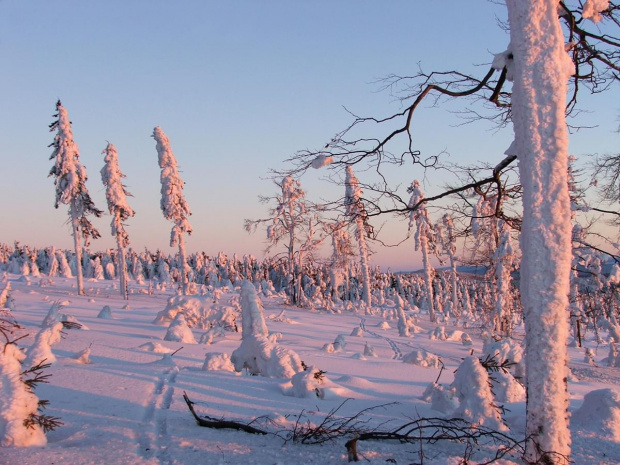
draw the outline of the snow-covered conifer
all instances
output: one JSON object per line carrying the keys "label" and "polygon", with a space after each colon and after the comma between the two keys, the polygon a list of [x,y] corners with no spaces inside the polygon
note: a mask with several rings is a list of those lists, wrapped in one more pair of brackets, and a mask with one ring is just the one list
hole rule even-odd
{"label": "snow-covered conifer", "polygon": [[83,238],[86,246],[88,246],[90,238],[99,238],[100,234],[88,219],[89,215],[101,216],[103,212],[96,208],[86,187],[87,176],[85,167],[79,162],[79,149],[73,138],[70,121],[66,110],[59,100],[56,105],[58,119],[50,125],[50,131],[56,131],[54,141],[51,145],[54,149],[50,159],[55,161],[48,175],[55,177],[54,183],[56,188],[55,209],[61,204],[69,205],[69,221],[71,225],[77,262],[76,270],[78,294],[84,295],[83,278],[81,266],[82,250],[79,239]]}
{"label": "snow-covered conifer", "polygon": [[368,261],[368,248],[366,242],[366,236],[372,233],[372,228],[368,222],[368,216],[364,206],[361,200],[362,196],[362,191],[358,180],[354,173],[351,165],[347,165],[346,170],[345,184],[346,188],[345,197],[345,201],[346,215],[350,217],[355,223],[356,228],[355,233],[359,248],[362,288],[362,299],[366,305],[367,309],[371,308],[372,300],[371,302],[370,275]]}
{"label": "snow-covered conifer", "polygon": [[118,257],[118,273],[120,281],[120,292],[124,299],[128,300],[128,277],[125,250],[129,243],[129,237],[124,227],[124,223],[129,218],[134,216],[135,212],[127,202],[127,198],[130,194],[126,190],[121,180],[125,177],[119,167],[117,150],[113,144],[109,143],[103,152],[105,164],[101,171],[102,182],[106,187],[106,197],[109,211],[112,216],[111,229],[112,236],[116,238],[119,256]]}
{"label": "snow-covered conifer", "polygon": [[187,264],[184,233],[191,235],[193,230],[188,220],[191,212],[183,193],[184,182],[178,173],[177,161],[171,149],[169,139],[159,126],[154,128],[153,135],[155,139],[159,165],[161,169],[161,198],[160,205],[165,218],[175,223],[171,232],[170,247],[179,246],[181,280],[184,294],[188,293]]}

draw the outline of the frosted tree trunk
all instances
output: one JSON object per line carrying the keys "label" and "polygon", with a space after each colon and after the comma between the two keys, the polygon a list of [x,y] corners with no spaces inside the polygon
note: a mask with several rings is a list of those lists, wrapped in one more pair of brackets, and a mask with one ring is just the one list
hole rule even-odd
{"label": "frosted tree trunk", "polygon": [[372,304],[370,285],[370,276],[368,262],[368,252],[365,235],[365,230],[362,218],[358,216],[356,219],[356,237],[359,246],[361,275],[362,281],[362,299],[369,310]]}
{"label": "frosted tree trunk", "polygon": [[189,286],[187,272],[188,265],[187,264],[185,245],[184,235],[182,232],[178,237],[178,244],[180,263],[180,270],[182,289],[184,295],[188,295],[189,291]]}
{"label": "frosted tree trunk", "polygon": [[122,239],[118,234],[117,236],[118,262],[118,271],[120,283],[120,291],[122,296],[124,300],[129,300],[128,291],[128,274],[127,269],[125,249],[123,245]]}
{"label": "frosted tree trunk", "polygon": [[73,203],[70,206],[70,211],[72,230],[74,242],[74,247],[76,255],[76,267],[77,289],[78,295],[85,295],[84,291],[83,280],[82,257],[82,248],[80,242],[80,228],[79,219],[76,212]]}
{"label": "frosted tree trunk", "polygon": [[430,321],[434,323],[438,320],[435,313],[435,308],[433,290],[433,273],[434,271],[428,256],[428,247],[426,235],[425,233],[421,233],[419,243],[423,258],[424,276],[426,291],[426,298]]}
{"label": "frosted tree trunk", "polygon": [[567,83],[572,67],[565,49],[557,12],[558,2],[554,0],[507,0],[511,40],[511,52],[514,58],[513,75],[512,114],[521,181],[523,188],[523,221],[521,235],[522,262],[521,267],[521,293],[526,329],[526,356],[527,400],[526,433],[528,439],[525,458],[528,462],[553,463],[560,459],[544,452],[555,452],[568,456],[570,452],[570,434],[568,425],[567,358],[569,273],[571,262],[571,216],[567,178],[568,168],[568,137],[564,113],[567,91]]}

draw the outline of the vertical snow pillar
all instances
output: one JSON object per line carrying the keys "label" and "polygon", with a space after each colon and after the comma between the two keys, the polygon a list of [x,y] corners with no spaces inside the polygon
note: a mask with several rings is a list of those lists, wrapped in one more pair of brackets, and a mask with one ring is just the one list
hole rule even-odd
{"label": "vertical snow pillar", "polygon": [[512,109],[516,148],[523,191],[523,222],[521,236],[522,261],[521,266],[521,295],[526,326],[527,398],[526,432],[528,439],[525,456],[527,462],[554,463],[561,459],[552,452],[568,456],[570,452],[570,434],[568,425],[567,358],[569,277],[571,261],[571,217],[567,178],[568,166],[568,134],[565,119],[567,82],[573,68],[566,51],[557,12],[558,2],[554,0],[507,0],[511,42],[513,84]]}

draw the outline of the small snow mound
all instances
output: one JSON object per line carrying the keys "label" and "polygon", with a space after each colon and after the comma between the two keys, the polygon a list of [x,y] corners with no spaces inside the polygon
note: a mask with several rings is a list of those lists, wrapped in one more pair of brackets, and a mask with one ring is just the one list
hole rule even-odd
{"label": "small snow mound", "polygon": [[231,361],[230,356],[226,353],[210,352],[206,354],[204,363],[201,370],[208,371],[226,371],[233,372],[235,371],[234,366]]}
{"label": "small snow mound", "polygon": [[172,354],[164,354],[162,358],[153,362],[150,363],[150,365],[161,365],[165,366],[176,367],[176,364],[172,358]]}
{"label": "small snow mound", "polygon": [[440,363],[439,357],[422,349],[417,349],[408,354],[402,357],[402,361],[405,363],[416,365],[424,367],[433,367],[437,368]]}
{"label": "small snow mound", "polygon": [[173,352],[173,350],[168,348],[161,344],[157,342],[148,342],[138,346],[138,349],[144,351],[164,354]]}
{"label": "small snow mound", "polygon": [[367,343],[365,343],[365,345],[363,355],[369,357],[378,357],[378,356],[374,348]]}
{"label": "small snow mound", "polygon": [[357,327],[353,329],[350,335],[350,336],[357,337],[362,337],[364,333],[363,329],[361,327]]}
{"label": "small snow mound", "polygon": [[106,305],[107,306],[104,306],[97,316],[97,318],[104,319],[112,319],[112,312],[110,306]]}
{"label": "small snow mound", "polygon": [[391,328],[388,322],[387,321],[383,321],[376,326],[380,329],[386,330],[391,329]]}
{"label": "small snow mound", "polygon": [[350,358],[360,360],[367,360],[367,359],[363,354],[358,352],[358,353],[353,354]]}
{"label": "small snow mound", "polygon": [[620,442],[620,391],[609,389],[602,389],[592,391],[585,395],[583,404],[572,416],[572,422],[579,425],[585,429],[596,432],[615,442]]}
{"label": "small snow mound", "polygon": [[91,349],[89,347],[77,353],[74,358],[75,358],[78,363],[85,364],[89,364],[91,363],[90,358]]}

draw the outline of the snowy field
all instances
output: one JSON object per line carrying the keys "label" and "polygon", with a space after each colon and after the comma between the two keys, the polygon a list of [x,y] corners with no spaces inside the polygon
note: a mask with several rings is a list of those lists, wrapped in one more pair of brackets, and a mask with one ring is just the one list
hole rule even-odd
{"label": "snowy field", "polygon": [[[62,340],[51,348],[57,360],[48,371],[53,376],[35,390],[38,396],[51,402],[45,413],[59,417],[64,425],[47,434],[48,444],[42,447],[3,447],[0,458],[2,465],[60,464],[65,465],[104,464],[328,464],[347,463],[346,441],[352,437],[344,435],[320,445],[301,444],[290,436],[295,426],[320,423],[331,410],[338,409],[335,418],[347,418],[372,407],[360,417],[360,429],[389,431],[418,418],[451,417],[450,404],[438,411],[423,397],[427,387],[438,379],[447,391],[459,364],[473,352],[483,357],[481,329],[445,326],[446,341],[428,337],[437,326],[429,324],[427,315],[417,315],[415,333],[408,337],[399,336],[396,319],[388,305],[369,314],[345,309],[340,313],[300,309],[284,305],[282,296],[261,297],[269,333],[281,333],[278,344],[295,351],[307,366],[326,371],[317,392],[302,398],[290,395],[290,381],[222,370],[203,370],[206,353],[232,354],[241,344],[241,333],[232,331],[213,332],[210,344],[166,341],[167,325],[156,325],[152,322],[174,293],[170,290],[156,290],[149,296],[146,286],[130,282],[131,295],[127,307],[113,281],[86,281],[87,297],[76,296],[74,279],[59,278],[30,278],[7,274],[4,282],[11,282],[12,314],[28,336],[18,342],[22,348],[29,347],[54,301],[70,301],[60,312],[74,316],[84,327],[80,329],[65,329]],[[581,411],[572,425],[574,463],[579,464],[615,464],[620,462],[620,426],[612,414],[606,425],[600,421],[606,413],[596,401],[590,412]],[[442,441],[432,444],[422,440],[405,443],[382,441],[360,441],[357,448],[362,462],[376,464],[394,463],[457,464],[466,452],[466,444]],[[594,353],[593,363],[584,362],[585,349],[569,348],[572,375],[569,381],[571,413],[578,410],[588,392],[605,388],[620,389],[620,369],[607,367],[602,361],[609,354],[609,344],[597,345],[590,331],[585,343]],[[185,391],[199,415],[238,421],[267,430],[270,434],[258,435],[227,429],[199,428],[182,398]],[[520,441],[524,435],[525,401],[504,402],[507,433]],[[481,463],[495,456],[496,446],[471,449],[471,463]],[[402,361],[409,353],[425,348],[430,368]],[[218,301],[234,308],[239,298],[239,290],[223,292]],[[105,305],[111,308],[111,318],[97,318]],[[193,328],[193,334],[198,342],[206,330]],[[473,342],[464,345],[462,335],[454,330],[466,332]],[[432,354],[437,355],[446,368],[436,367]],[[90,347],[90,356],[79,359],[78,354]],[[522,326],[515,333],[517,341],[523,338]],[[498,463],[519,463],[515,457]]]}

